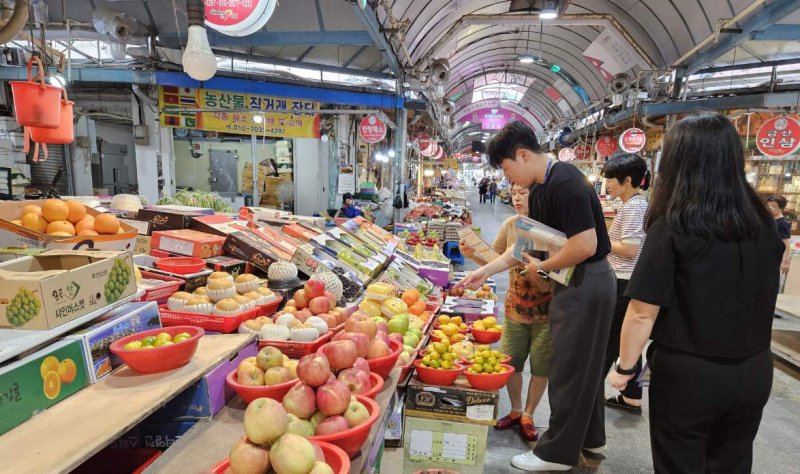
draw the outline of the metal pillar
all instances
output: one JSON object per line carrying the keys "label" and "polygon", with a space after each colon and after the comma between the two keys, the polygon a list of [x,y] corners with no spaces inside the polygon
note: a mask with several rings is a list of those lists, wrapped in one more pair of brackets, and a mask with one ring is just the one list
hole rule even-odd
{"label": "metal pillar", "polygon": [[251,136],[251,161],[253,169],[252,170],[253,196],[253,207],[260,207],[260,198],[258,184],[258,165],[256,156],[257,154],[257,136],[254,132]]}
{"label": "metal pillar", "polygon": [[[406,160],[407,126],[407,111],[402,108],[398,108],[396,114],[396,121],[397,127],[395,130],[395,148],[396,156],[393,164],[394,184],[394,196],[399,196],[401,200],[403,196],[402,190],[403,186],[403,166]],[[393,223],[398,223],[401,219],[401,209],[394,208],[393,217]]]}

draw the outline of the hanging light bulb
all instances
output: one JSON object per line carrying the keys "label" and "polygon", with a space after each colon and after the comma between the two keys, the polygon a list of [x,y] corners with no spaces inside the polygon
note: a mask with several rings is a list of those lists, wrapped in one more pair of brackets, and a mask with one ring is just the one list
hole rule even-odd
{"label": "hanging light bulb", "polygon": [[535,58],[531,55],[527,53],[522,54],[524,55],[519,56],[518,61],[523,64],[530,64],[534,62]]}
{"label": "hanging light bulb", "polygon": [[188,28],[188,36],[187,45],[183,54],[182,60],[184,71],[192,78],[199,81],[205,81],[213,77],[217,68],[217,63],[216,58],[210,47],[206,30],[203,26],[197,25],[190,25]]}

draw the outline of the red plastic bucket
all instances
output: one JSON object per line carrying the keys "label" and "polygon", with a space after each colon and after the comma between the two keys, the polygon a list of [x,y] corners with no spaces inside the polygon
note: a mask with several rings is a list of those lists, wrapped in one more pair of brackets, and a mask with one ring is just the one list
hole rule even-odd
{"label": "red plastic bucket", "polygon": [[[61,122],[61,112],[60,101],[62,93],[62,88],[46,84],[44,77],[44,67],[38,57],[32,56],[28,63],[28,81],[10,81],[12,92],[16,119],[19,124],[26,127],[49,128],[58,128]],[[38,70],[36,82],[32,78],[32,67],[35,60]]]}
{"label": "red plastic bucket", "polygon": [[31,127],[30,132],[31,139],[36,143],[45,144],[70,144],[74,142],[73,110],[74,102],[68,100],[66,90],[62,89],[64,97],[60,102],[60,120],[58,128],[45,128]]}
{"label": "red plastic bucket", "polygon": [[326,435],[322,435],[312,436],[308,438],[311,442],[318,441],[327,442],[337,446],[346,452],[351,459],[355,457],[359,454],[362,447],[368,439],[372,426],[377,420],[380,414],[380,406],[373,400],[362,395],[356,395],[357,400],[365,406],[370,415],[368,419],[361,424],[340,432]]}

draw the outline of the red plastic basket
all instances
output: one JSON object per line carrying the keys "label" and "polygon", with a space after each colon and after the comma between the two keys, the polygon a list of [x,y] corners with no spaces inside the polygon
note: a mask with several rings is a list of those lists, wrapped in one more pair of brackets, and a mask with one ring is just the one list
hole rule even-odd
{"label": "red plastic basket", "polygon": [[163,285],[152,288],[145,289],[145,294],[139,299],[136,301],[155,301],[159,304],[164,304],[185,282],[184,280],[150,272],[144,271],[141,272],[143,279],[164,281]]}
{"label": "red plastic basket", "polygon": [[362,394],[363,395],[374,400],[379,393],[383,390],[385,383],[382,377],[378,374],[370,372],[370,376],[371,388],[370,390]]}
{"label": "red plastic basket", "polygon": [[389,355],[384,357],[368,360],[370,371],[378,374],[385,379],[388,378],[389,374],[396,364],[398,358],[403,349],[403,345],[394,340],[390,340],[390,348],[393,348],[393,352]]}
{"label": "red plastic basket", "polygon": [[[325,442],[313,440],[312,444],[319,446],[324,454],[325,461],[331,468],[335,474],[350,474],[350,460],[347,454],[340,448],[333,444]],[[223,474],[229,471],[231,461],[227,458],[212,467],[211,472],[215,474]]]}
{"label": "red plastic basket", "polygon": [[293,359],[299,359],[306,355],[314,353],[324,344],[328,342],[334,334],[330,331],[321,336],[317,340],[310,342],[286,341],[272,341],[259,339],[258,344],[259,348],[270,346],[280,349],[283,354]]}
{"label": "red plastic basket", "polygon": [[258,313],[255,317],[262,316],[270,316],[276,313],[283,299],[280,295],[275,300],[263,305],[257,305]]}
{"label": "red plastic basket", "polygon": [[454,369],[437,369],[421,366],[421,360],[416,360],[413,364],[416,370],[417,376],[421,381],[427,384],[446,386],[452,385],[463,370],[463,367],[459,364],[454,364]]}
{"label": "red plastic basket", "polygon": [[235,315],[214,315],[182,312],[169,310],[166,305],[161,305],[159,309],[162,325],[166,327],[181,325],[188,325],[200,327],[209,331],[225,333],[235,332],[241,323],[247,320],[257,317],[259,311],[258,307],[246,311]]}
{"label": "red plastic basket", "polygon": [[505,386],[508,380],[514,372],[516,370],[508,364],[501,364],[506,370],[506,372],[499,374],[473,374],[465,370],[464,375],[472,387],[478,390],[491,391],[499,390],[501,388]]}
{"label": "red plastic basket", "polygon": [[270,386],[252,386],[240,384],[237,377],[237,369],[233,369],[226,377],[226,384],[230,387],[238,394],[240,398],[248,404],[258,398],[270,398],[282,403],[283,398],[293,386],[300,382],[296,379],[281,384]]}
{"label": "red plastic basket", "polygon": [[[158,328],[141,332],[116,340],[110,345],[109,350],[116,355],[127,365],[132,369],[143,374],[157,373],[172,370],[187,364],[196,351],[200,339],[205,331],[201,328],[191,326],[177,326],[165,328]],[[142,339],[149,336],[154,336],[162,332],[168,333],[173,337],[182,332],[190,333],[191,338],[179,343],[150,349],[141,349],[127,350],[123,348],[129,342]]]}
{"label": "red plastic basket", "polygon": [[491,344],[497,342],[501,339],[502,335],[502,331],[483,331],[475,329],[471,324],[470,329],[473,337],[478,343],[485,344]]}
{"label": "red plastic basket", "polygon": [[154,448],[132,448],[128,449],[118,448],[105,448],[83,463],[72,472],[78,474],[140,474],[162,454],[161,450]]}
{"label": "red plastic basket", "polygon": [[361,424],[346,430],[332,434],[308,437],[312,441],[321,441],[330,443],[335,445],[342,449],[351,459],[358,455],[362,447],[367,441],[372,426],[377,420],[380,414],[380,406],[373,400],[362,395],[356,395],[357,400],[363,404],[367,409],[370,415],[368,419]]}
{"label": "red plastic basket", "polygon": [[196,273],[206,268],[206,263],[203,259],[191,257],[170,257],[168,258],[162,258],[155,261],[156,267],[161,270],[183,275]]}

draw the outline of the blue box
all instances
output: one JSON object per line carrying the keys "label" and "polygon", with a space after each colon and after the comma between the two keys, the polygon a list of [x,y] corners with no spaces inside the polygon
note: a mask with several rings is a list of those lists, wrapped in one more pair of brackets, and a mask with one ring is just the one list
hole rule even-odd
{"label": "blue box", "polygon": [[177,422],[164,422],[152,421],[148,418],[109,445],[110,447],[127,449],[148,448],[166,449],[172,445],[194,426],[195,421]]}

